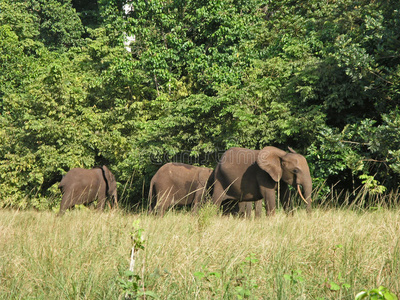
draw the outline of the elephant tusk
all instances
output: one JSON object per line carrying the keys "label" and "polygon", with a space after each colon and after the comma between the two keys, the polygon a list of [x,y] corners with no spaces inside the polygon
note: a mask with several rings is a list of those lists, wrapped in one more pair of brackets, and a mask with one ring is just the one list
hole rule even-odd
{"label": "elephant tusk", "polygon": [[[307,204],[308,204],[308,203],[304,197],[301,192],[300,185],[297,185],[297,188],[298,192],[300,195],[303,201]],[[312,201],[310,198],[310,203]]]}

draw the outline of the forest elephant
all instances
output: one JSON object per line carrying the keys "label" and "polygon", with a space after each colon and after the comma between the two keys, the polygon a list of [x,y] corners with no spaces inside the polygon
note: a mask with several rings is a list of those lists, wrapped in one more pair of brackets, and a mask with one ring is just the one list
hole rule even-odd
{"label": "forest elephant", "polygon": [[[285,209],[290,209],[289,192],[288,184],[296,188],[300,196],[307,205],[307,212],[311,212],[311,205],[312,181],[308,164],[304,156],[296,153],[293,149],[289,148],[289,153],[275,147],[268,146],[260,150],[253,150],[242,148],[232,148],[226,151],[223,155],[215,170],[213,193],[212,200],[219,207],[222,201],[229,199],[235,199],[239,201],[256,201],[264,198],[267,215],[274,215],[276,207],[275,191],[279,188],[280,198]],[[300,186],[302,186],[304,191],[304,197],[301,191]],[[256,214],[256,216],[260,216],[260,213]]]}
{"label": "forest elephant", "polygon": [[155,210],[159,215],[163,216],[166,210],[172,205],[177,205],[181,206],[186,205],[192,205],[195,210],[196,210],[203,196],[207,192],[205,188],[208,180],[213,170],[205,167],[199,167],[181,163],[167,163],[160,168],[153,177],[150,184],[149,196],[150,210]]}
{"label": "forest elephant", "polygon": [[68,209],[79,204],[88,204],[98,199],[97,208],[103,211],[107,197],[108,198],[113,198],[113,205],[118,206],[117,193],[117,184],[114,176],[108,168],[104,165],[90,169],[75,168],[70,170],[62,179],[59,185],[59,187],[63,195],[60,207],[59,215],[61,215]]}

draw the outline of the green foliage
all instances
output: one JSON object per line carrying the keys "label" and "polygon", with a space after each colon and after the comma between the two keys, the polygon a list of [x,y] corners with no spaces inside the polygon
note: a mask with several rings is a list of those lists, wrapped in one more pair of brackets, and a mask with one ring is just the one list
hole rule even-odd
{"label": "green foliage", "polygon": [[9,24],[21,39],[21,43],[27,45],[31,44],[32,48],[38,41],[42,42],[51,49],[55,49],[64,50],[73,46],[79,45],[82,41],[83,27],[80,19],[72,5],[70,0],[61,1],[53,0],[33,0],[29,1],[15,0],[4,0],[0,5],[1,13],[0,24]]}
{"label": "green foliage", "polygon": [[365,290],[361,292],[356,295],[355,300],[367,299],[374,300],[381,300],[379,299],[386,300],[396,300],[398,299],[396,295],[390,292],[386,287],[382,286],[376,289],[366,290]]}
{"label": "green foliage", "polygon": [[201,206],[197,214],[197,225],[199,232],[200,232],[204,230],[211,224],[213,217],[214,217],[219,213],[218,209],[215,205],[208,202]]}
{"label": "green foliage", "polygon": [[300,292],[298,291],[303,291],[304,289],[304,282],[305,280],[302,274],[302,270],[291,270],[290,274],[284,274],[283,277],[288,284],[288,285],[289,286],[284,289],[287,290],[288,294],[291,295],[293,294],[297,296],[297,298],[301,295],[297,294],[297,295],[295,294]]}
{"label": "green foliage", "polygon": [[372,194],[382,194],[386,189],[386,187],[381,185],[375,180],[373,176],[368,176],[370,175],[363,174],[358,177],[361,179],[363,184],[367,191],[368,191]]}
{"label": "green foliage", "polygon": [[160,298],[153,292],[148,290],[144,290],[144,284],[141,277],[134,271],[134,263],[137,255],[137,251],[145,249],[145,242],[143,234],[144,229],[139,227],[139,220],[135,220],[132,225],[134,230],[131,234],[132,242],[131,262],[131,266],[130,270],[124,272],[124,278],[118,278],[119,285],[125,295],[125,299],[140,299],[143,297],[150,297],[156,299]]}
{"label": "green foliage", "polygon": [[283,276],[285,280],[289,281],[291,285],[292,284],[295,284],[300,283],[304,281],[304,279],[301,275],[301,270],[295,270],[297,271],[292,271],[291,274],[286,274]]}
{"label": "green foliage", "polygon": [[[303,3],[284,0],[274,1],[121,1],[97,1],[45,0],[19,1],[3,0],[0,7],[0,206],[36,207],[43,210],[57,205],[57,195],[46,203],[46,198],[56,193],[56,184],[70,168],[108,164],[124,191],[124,201],[129,207],[146,197],[147,184],[159,165],[169,159],[213,167],[223,151],[233,146],[259,149],[269,144],[285,149],[290,146],[308,158],[315,184],[326,184],[320,191],[325,194],[333,187],[351,192],[364,185],[371,193],[391,192],[400,185],[400,141],[398,130],[400,123],[399,101],[400,97],[400,6],[398,1],[309,1]],[[123,44],[126,35],[135,36],[128,53]],[[131,4],[134,9],[126,15],[123,4]]]}
{"label": "green foliage", "polygon": [[337,280],[329,282],[330,290],[335,291],[348,290],[351,286],[350,284],[346,283],[342,277],[341,273],[339,273]]}
{"label": "green foliage", "polygon": [[253,291],[259,287],[256,280],[252,279],[251,274],[252,268],[257,264],[258,260],[255,256],[255,254],[251,252],[250,256],[246,257],[244,262],[242,262],[237,271],[235,286],[236,295],[238,299],[247,299],[251,297]]}
{"label": "green foliage", "polygon": [[216,287],[215,284],[220,285],[221,283],[221,276],[222,276],[220,272],[208,271],[208,269],[204,266],[202,266],[202,271],[197,271],[193,273],[193,274],[201,288],[204,289],[208,289],[212,297],[218,297],[218,295],[222,292],[220,287]]}
{"label": "green foliage", "polygon": [[232,274],[226,274],[223,272],[208,271],[207,267],[202,266],[202,271],[198,271],[193,274],[198,282],[200,289],[208,290],[211,297],[224,298],[247,299],[252,298],[253,293],[258,287],[258,285],[252,277],[252,269],[257,264],[258,260],[252,252],[250,255],[246,257],[244,261],[237,266]]}
{"label": "green foliage", "polygon": [[83,27],[80,19],[72,5],[70,0],[59,1],[55,0],[32,0],[30,6],[37,13],[39,21],[40,39],[51,48],[60,49],[68,48],[74,46],[81,44],[81,39],[83,32]]}
{"label": "green foliage", "polygon": [[144,250],[144,241],[145,241],[143,233],[144,229],[139,227],[140,220],[135,220],[132,225],[132,226],[134,230],[135,231],[131,232],[131,237],[133,244],[132,248],[136,251],[137,250]]}

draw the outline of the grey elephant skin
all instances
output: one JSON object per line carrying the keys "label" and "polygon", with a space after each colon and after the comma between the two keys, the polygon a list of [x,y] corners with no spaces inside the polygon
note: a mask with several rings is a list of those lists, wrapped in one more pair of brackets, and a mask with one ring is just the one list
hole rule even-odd
{"label": "grey elephant skin", "polygon": [[213,170],[205,167],[199,167],[181,163],[167,163],[160,168],[153,177],[150,184],[149,196],[150,212],[155,210],[158,215],[163,216],[166,210],[172,205],[192,205],[195,210],[201,201],[203,196],[206,192],[205,188],[208,180]]}
{"label": "grey elephant skin", "polygon": [[[223,214],[229,214],[236,215],[240,217],[243,217],[250,218],[253,208],[253,202],[244,201],[240,202],[236,200],[226,200],[221,203],[222,209]],[[255,217],[259,217],[261,215],[262,207],[262,200],[259,200],[254,202]]]}
{"label": "grey elephant skin", "polygon": [[[239,201],[255,201],[264,199],[267,215],[274,215],[276,206],[275,192],[280,184],[280,198],[285,209],[290,209],[288,184],[294,186],[307,206],[307,212],[311,212],[311,203],[312,181],[308,164],[304,156],[300,155],[290,148],[288,153],[275,147],[268,146],[260,150],[254,150],[242,148],[232,148],[226,151],[223,155],[215,170],[213,193],[212,200],[219,207],[222,201],[229,199],[235,199]],[[302,186],[304,191],[304,197],[301,191],[300,186]],[[260,216],[261,208],[255,215]]]}
{"label": "grey elephant skin", "polygon": [[[239,211],[239,216],[244,216],[247,218],[251,217],[251,213],[253,208],[253,202],[243,201],[238,203]],[[258,200],[254,202],[255,217],[259,217],[261,216],[262,206],[262,200]]]}
{"label": "grey elephant skin", "polygon": [[97,208],[103,211],[107,198],[112,198],[114,201],[113,205],[118,206],[117,191],[117,184],[114,176],[108,168],[105,165],[91,169],[74,168],[68,171],[61,181],[59,187],[63,195],[60,207],[59,215],[64,214],[67,209],[79,204],[89,204],[97,199],[98,201]]}

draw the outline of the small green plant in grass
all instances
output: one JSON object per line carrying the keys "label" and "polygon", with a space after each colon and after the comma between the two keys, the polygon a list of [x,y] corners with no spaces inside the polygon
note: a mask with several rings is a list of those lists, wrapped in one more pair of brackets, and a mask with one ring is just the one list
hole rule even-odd
{"label": "small green plant in grass", "polygon": [[379,286],[381,287],[375,289],[367,290],[362,291],[356,295],[355,300],[360,300],[364,299],[373,300],[396,300],[398,299],[396,295],[390,292],[386,287],[382,286]]}
{"label": "small green plant in grass", "polygon": [[212,296],[214,297],[218,296],[221,292],[221,291],[219,287],[220,285],[221,273],[217,272],[211,272],[204,266],[202,266],[202,271],[198,271],[193,274],[198,281],[200,282],[202,287],[208,289]]}
{"label": "small green plant in grass", "polygon": [[287,297],[291,296],[295,296],[302,299],[303,295],[304,285],[303,283],[305,280],[302,274],[302,270],[291,270],[291,274],[284,274],[283,277],[289,284],[289,288],[285,288],[286,294]]}
{"label": "small green plant in grass", "polygon": [[250,256],[246,257],[245,261],[241,263],[235,268],[235,272],[232,274],[223,276],[223,274],[219,272],[211,272],[203,265],[202,270],[194,273],[195,278],[201,283],[201,288],[205,288],[208,289],[212,296],[215,297],[239,299],[247,299],[251,297],[254,290],[258,288],[256,280],[252,279],[251,270],[253,265],[259,261],[255,258],[255,254],[250,254]]}
{"label": "small green plant in grass", "polygon": [[81,210],[88,211],[89,209],[88,207],[83,204],[78,204],[74,206],[74,209],[77,210]]}
{"label": "small green plant in grass", "polygon": [[291,274],[284,274],[284,276],[283,276],[286,280],[290,282],[290,284],[295,284],[300,283],[304,281],[304,278],[300,275],[302,274],[301,270],[297,270],[293,271],[292,269]]}
{"label": "small green plant in grass", "polygon": [[[345,281],[345,280],[342,276],[342,272],[339,272],[337,278],[332,280],[328,280],[328,278],[325,278],[325,284],[329,289],[329,290],[333,292],[337,292],[341,295],[343,291],[347,291],[350,289],[351,285]],[[332,253],[331,258],[332,266],[332,270],[335,275],[337,273],[338,265],[338,256],[342,253],[345,248],[342,244],[338,244],[332,247],[331,246]]]}
{"label": "small green plant in grass", "polygon": [[144,250],[145,246],[144,247],[145,242],[143,234],[143,229],[139,227],[139,220],[135,220],[133,223],[133,232],[131,232],[132,244],[131,255],[130,268],[124,274],[124,278],[119,278],[119,284],[125,294],[125,299],[137,299],[141,297],[146,296],[154,298],[159,298],[154,292],[150,291],[146,291],[144,283],[142,279],[139,275],[134,272],[135,258],[138,250]]}
{"label": "small green plant in grass", "polygon": [[219,278],[221,277],[221,273],[217,272],[209,272],[206,267],[203,266],[202,269],[203,269],[202,271],[198,271],[194,273],[194,276],[199,280],[205,280],[209,282],[211,281],[210,278],[212,277]]}
{"label": "small green plant in grass", "polygon": [[235,280],[235,292],[238,299],[246,299],[251,297],[253,290],[257,289],[258,287],[256,280],[252,279],[250,273],[251,275],[251,270],[254,265],[258,262],[258,259],[256,258],[254,253],[251,253],[250,256],[246,257],[244,262],[242,262],[237,270],[237,274]]}
{"label": "small green plant in grass", "polygon": [[330,290],[333,291],[348,290],[351,286],[351,285],[345,282],[341,275],[341,273],[340,272],[336,281],[331,281],[329,282]]}
{"label": "small green plant in grass", "polygon": [[214,204],[207,202],[200,208],[198,212],[197,219],[198,231],[202,231],[210,225],[211,223],[212,218],[216,216],[218,213],[218,209]]}

